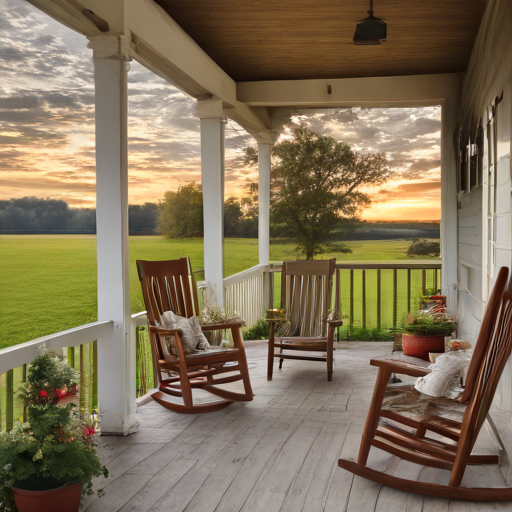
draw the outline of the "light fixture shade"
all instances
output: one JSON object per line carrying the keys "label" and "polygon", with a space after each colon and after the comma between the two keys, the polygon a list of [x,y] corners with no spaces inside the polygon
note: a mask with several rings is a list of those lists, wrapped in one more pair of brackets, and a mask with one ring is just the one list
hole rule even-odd
{"label": "light fixture shade", "polygon": [[353,37],[353,41],[355,45],[379,45],[387,40],[387,25],[382,19],[374,17],[372,13],[368,17],[358,22],[357,21],[356,30]]}

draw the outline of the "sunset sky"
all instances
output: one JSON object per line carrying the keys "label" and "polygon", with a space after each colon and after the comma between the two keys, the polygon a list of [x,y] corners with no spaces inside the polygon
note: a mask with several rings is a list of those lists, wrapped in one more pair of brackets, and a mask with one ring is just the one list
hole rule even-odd
{"label": "sunset sky", "polygon": [[[23,0],[0,0],[0,199],[30,196],[62,198],[74,207],[95,207],[94,115],[94,89],[92,55],[85,38],[51,19]],[[394,177],[383,186],[363,190],[372,196],[373,203],[362,216],[369,220],[435,220],[440,218],[440,106],[418,109],[335,109],[293,112],[292,121],[309,123],[313,129],[350,144],[357,150],[385,152]],[[166,190],[174,190],[181,184],[200,180],[200,146],[199,122],[195,113],[195,101],[133,61],[129,75],[129,183],[130,203],[158,202]],[[233,121],[229,121],[226,131],[226,196],[243,196],[248,183],[257,179],[256,169],[243,166],[243,148],[254,143],[252,137]]]}

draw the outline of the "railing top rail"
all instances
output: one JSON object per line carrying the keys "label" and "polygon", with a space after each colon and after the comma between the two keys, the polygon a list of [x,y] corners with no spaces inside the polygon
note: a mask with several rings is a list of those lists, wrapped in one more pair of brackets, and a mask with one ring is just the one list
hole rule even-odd
{"label": "railing top rail", "polygon": [[409,262],[405,263],[395,262],[389,263],[367,262],[336,262],[336,268],[345,269],[442,269],[442,262]]}
{"label": "railing top rail", "polygon": [[[373,261],[345,261],[336,263],[336,268],[343,269],[421,269],[442,269],[442,262],[416,261],[406,261],[402,262],[398,261],[385,262]],[[268,269],[265,271],[276,272],[281,272],[282,268],[282,262],[271,262]]]}
{"label": "railing top rail", "polygon": [[52,349],[76,346],[93,341],[112,334],[114,327],[114,321],[98,321],[76,327],[9,347],[0,350],[0,374],[23,365],[29,363],[38,355],[37,350],[42,347],[48,349]]}
{"label": "railing top rail", "polygon": [[224,279],[224,288],[252,278],[261,276],[263,272],[268,271],[269,267],[268,265],[257,265],[238,273],[228,277]]}

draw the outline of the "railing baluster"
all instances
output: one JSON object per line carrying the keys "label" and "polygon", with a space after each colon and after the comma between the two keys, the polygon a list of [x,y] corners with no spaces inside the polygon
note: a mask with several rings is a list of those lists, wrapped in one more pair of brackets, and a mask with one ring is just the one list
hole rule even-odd
{"label": "railing baluster", "polygon": [[397,269],[393,269],[393,328],[396,328],[397,322],[398,297],[398,280]]}
{"label": "railing baluster", "polygon": [[[27,364],[24,364],[22,367],[22,381],[25,385],[26,382],[27,376]],[[28,411],[27,407],[24,402],[23,409],[23,420],[25,423],[28,419]]]}
{"label": "railing baluster", "polygon": [[349,298],[350,304],[350,328],[352,328],[354,323],[354,271],[352,268],[350,271],[350,300]]}
{"label": "railing baluster", "polygon": [[381,268],[377,269],[377,328],[380,332],[381,329]]}
{"label": "railing baluster", "polygon": [[75,347],[69,347],[68,350],[68,364],[73,368],[75,368]]}
{"label": "railing baluster", "polygon": [[426,295],[426,269],[423,269],[422,272],[422,294],[425,295]]}
{"label": "railing baluster", "polygon": [[86,397],[87,393],[86,386],[86,380],[84,358],[84,346],[83,344],[79,346],[79,361],[80,381],[79,404],[80,414],[83,415],[86,409]]}
{"label": "railing baluster", "polygon": [[92,345],[92,373],[91,377],[92,383],[92,387],[91,408],[91,413],[98,413],[98,343],[96,339]]}
{"label": "railing baluster", "polygon": [[14,422],[14,370],[12,369],[6,372],[6,431],[12,430]]}
{"label": "railing baluster", "polygon": [[362,271],[362,319],[363,329],[366,329],[366,271],[364,268]]}
{"label": "railing baluster", "polygon": [[411,268],[407,269],[407,297],[408,313],[412,312],[411,311]]}

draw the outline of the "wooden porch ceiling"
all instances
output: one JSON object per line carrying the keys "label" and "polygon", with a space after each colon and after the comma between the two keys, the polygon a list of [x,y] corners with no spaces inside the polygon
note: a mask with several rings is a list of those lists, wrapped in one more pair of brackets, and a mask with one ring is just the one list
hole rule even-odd
{"label": "wooden porch ceiling", "polygon": [[202,48],[218,65],[236,81],[282,80],[361,77],[463,72],[466,68],[487,0],[375,0],[374,5],[375,15],[387,21],[388,40],[381,46],[355,46],[352,42],[356,22],[367,16],[368,0],[280,0],[155,0]]}

